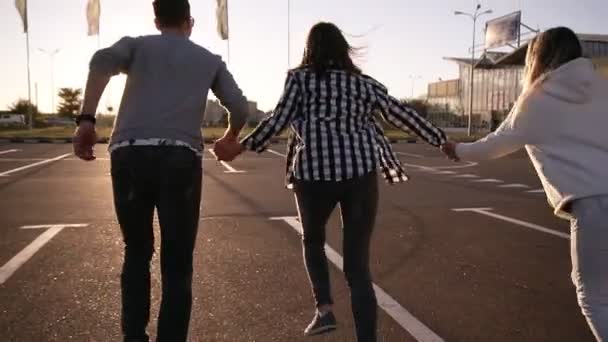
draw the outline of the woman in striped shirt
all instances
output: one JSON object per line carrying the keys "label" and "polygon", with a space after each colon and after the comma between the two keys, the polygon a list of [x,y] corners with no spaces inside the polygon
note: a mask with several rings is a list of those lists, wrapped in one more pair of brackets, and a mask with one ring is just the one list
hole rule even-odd
{"label": "woman in striped shirt", "polygon": [[429,143],[437,147],[446,142],[445,134],[419,115],[414,110],[388,94],[385,86],[363,73],[351,60],[353,50],[339,29],[331,23],[319,23],[311,29],[301,65],[288,73],[284,93],[272,115],[264,119],[255,130],[242,141],[242,149],[263,152],[270,139],[289,126],[291,131],[288,146],[286,173],[287,185],[294,188],[300,220],[303,226],[303,245],[305,262],[316,302],[317,312],[312,322],[305,330],[305,335],[315,335],[335,330],[336,322],[332,310],[332,300],[327,260],[324,252],[326,223],[336,204],[340,205],[343,229],[344,270],[350,290],[358,342],[376,341],[377,304],[369,267],[370,242],[377,211],[378,185],[376,170],[380,170],[386,180],[390,183],[404,182],[408,179],[375,114],[379,114],[387,122],[404,131],[412,131]]}

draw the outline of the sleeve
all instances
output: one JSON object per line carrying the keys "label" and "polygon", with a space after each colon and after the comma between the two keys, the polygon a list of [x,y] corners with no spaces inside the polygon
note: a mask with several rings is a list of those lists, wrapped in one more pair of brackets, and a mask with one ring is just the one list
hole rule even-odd
{"label": "sleeve", "polygon": [[526,110],[513,110],[495,132],[491,133],[484,138],[472,143],[463,143],[457,144],[456,153],[462,160],[478,161],[494,159],[510,154],[517,151],[526,145],[539,143],[542,130],[542,126],[538,128],[538,120],[537,115],[531,113],[528,106]]}
{"label": "sleeve", "polygon": [[247,99],[237,84],[233,76],[227,68],[226,64],[222,61],[220,61],[220,65],[212,84],[211,88],[213,92],[219,100],[222,105],[229,111],[229,122],[231,127],[240,128],[245,124],[250,113]]}
{"label": "sleeve", "polygon": [[447,137],[443,131],[425,119],[417,113],[415,109],[393,97],[389,95],[385,87],[378,84],[374,86],[376,97],[377,95],[377,106],[384,120],[402,131],[406,131],[410,130],[430,144],[437,147],[443,144],[447,141]]}
{"label": "sleeve", "polygon": [[128,73],[131,64],[138,40],[137,38],[129,37],[124,37],[113,45],[107,48],[99,50],[94,54],[90,62],[90,71],[101,74],[108,77],[116,75],[120,73]]}
{"label": "sleeve", "polygon": [[301,109],[301,93],[295,77],[293,73],[289,73],[285,83],[285,88],[280,100],[272,114],[263,119],[260,123],[242,142],[243,146],[251,151],[263,152],[270,139],[288,126],[294,119],[296,115]]}

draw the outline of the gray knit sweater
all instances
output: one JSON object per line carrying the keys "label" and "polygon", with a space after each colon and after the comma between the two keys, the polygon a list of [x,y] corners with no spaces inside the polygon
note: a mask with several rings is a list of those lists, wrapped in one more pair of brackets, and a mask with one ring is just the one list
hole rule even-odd
{"label": "gray knit sweater", "polygon": [[110,76],[123,72],[128,75],[126,85],[110,143],[137,139],[160,138],[183,141],[198,149],[202,149],[201,127],[204,115],[209,89],[213,92],[230,114],[229,122],[234,127],[241,127],[246,121],[249,113],[246,99],[223,61],[217,56],[185,37],[170,33],[164,33],[160,35],[141,36],[136,38],[124,37],[112,46],[95,53],[90,64],[91,71]]}

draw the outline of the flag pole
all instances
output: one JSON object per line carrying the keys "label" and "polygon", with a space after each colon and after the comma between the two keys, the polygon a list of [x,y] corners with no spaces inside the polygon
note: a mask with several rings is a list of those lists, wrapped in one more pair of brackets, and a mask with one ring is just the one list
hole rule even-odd
{"label": "flag pole", "polygon": [[226,1],[226,17],[228,24],[228,36],[226,40],[227,44],[227,64],[230,64],[230,44],[229,21],[229,3],[230,2]]}
{"label": "flag pole", "polygon": [[27,76],[28,96],[28,100],[29,104],[28,108],[29,124],[29,129],[33,129],[33,113],[31,93],[31,82],[30,59],[30,45],[29,38],[28,9],[27,0],[25,2],[25,10],[26,44],[27,66]]}
{"label": "flag pole", "polygon": [[[98,4],[98,8],[97,29],[97,50],[101,50],[101,10],[100,5],[101,7],[101,1],[99,1]],[[110,98],[110,83],[108,83],[104,92],[103,96],[105,96],[106,108],[109,107],[108,102],[109,104]],[[96,111],[99,112],[99,110]]]}
{"label": "flag pole", "polygon": [[97,30],[97,48],[100,49],[101,47],[101,0],[100,1],[98,4],[99,8],[99,12],[97,24],[98,25]]}

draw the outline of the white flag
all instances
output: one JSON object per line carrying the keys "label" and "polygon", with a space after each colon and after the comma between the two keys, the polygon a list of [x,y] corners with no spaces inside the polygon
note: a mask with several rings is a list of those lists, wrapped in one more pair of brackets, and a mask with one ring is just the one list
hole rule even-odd
{"label": "white flag", "polygon": [[27,7],[27,0],[15,0],[15,5],[18,12],[22,20],[23,25],[24,33],[28,33],[28,28]]}
{"label": "white flag", "polygon": [[223,41],[229,39],[229,26],[228,5],[227,0],[217,0],[217,7],[216,11],[217,21],[217,31]]}
{"label": "white flag", "polygon": [[86,11],[87,20],[88,24],[88,36],[99,35],[100,17],[100,0],[88,0]]}

